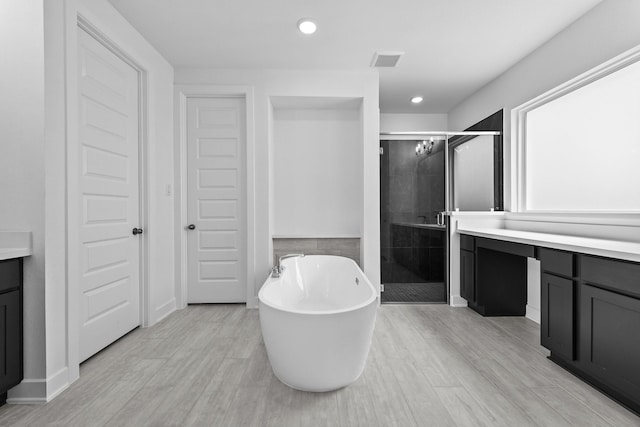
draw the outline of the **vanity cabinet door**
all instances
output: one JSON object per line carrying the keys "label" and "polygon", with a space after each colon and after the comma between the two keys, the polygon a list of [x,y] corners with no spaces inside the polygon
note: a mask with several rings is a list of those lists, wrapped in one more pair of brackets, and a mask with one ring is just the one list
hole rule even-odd
{"label": "vanity cabinet door", "polygon": [[541,327],[540,331],[541,345],[547,348],[554,354],[569,360],[575,360],[574,317],[574,292],[575,286],[574,281],[543,272],[541,279]]}
{"label": "vanity cabinet door", "polygon": [[640,299],[638,299],[588,285],[582,285],[580,291],[580,362],[581,368],[603,383],[625,396],[630,398],[637,405],[640,401]]}
{"label": "vanity cabinet door", "polygon": [[460,295],[468,301],[469,305],[475,305],[476,301],[475,270],[475,263],[474,259],[475,255],[473,251],[461,250],[460,253]]}
{"label": "vanity cabinet door", "polygon": [[21,305],[19,290],[9,292],[0,294],[0,393],[4,393],[10,388],[18,384],[22,379],[22,343],[20,305]]}

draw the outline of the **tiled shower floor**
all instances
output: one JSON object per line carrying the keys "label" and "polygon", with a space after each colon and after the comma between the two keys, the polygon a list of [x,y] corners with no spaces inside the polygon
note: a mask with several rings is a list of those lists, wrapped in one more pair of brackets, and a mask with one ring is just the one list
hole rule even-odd
{"label": "tiled shower floor", "polygon": [[441,303],[446,302],[446,288],[443,282],[437,282],[435,283],[385,283],[384,290],[381,294],[381,301],[384,303],[398,302],[409,303],[422,303],[426,302],[435,303]]}

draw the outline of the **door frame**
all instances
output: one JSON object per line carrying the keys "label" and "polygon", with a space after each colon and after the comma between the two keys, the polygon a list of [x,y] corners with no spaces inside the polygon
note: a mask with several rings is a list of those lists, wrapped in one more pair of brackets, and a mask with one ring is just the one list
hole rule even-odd
{"label": "door frame", "polygon": [[246,272],[246,308],[257,308],[257,299],[255,295],[255,187],[254,179],[255,157],[254,90],[252,86],[192,85],[175,85],[174,93],[175,107],[175,138],[178,143],[175,147],[175,198],[176,202],[175,209],[176,226],[175,230],[178,242],[175,255],[176,293],[177,308],[185,308],[187,304],[187,286],[188,278],[187,255],[187,233],[185,227],[188,221],[187,210],[187,200],[188,194],[187,183],[187,102],[188,98],[215,98],[236,97],[245,99],[245,165],[245,181],[246,237],[245,246]]}
{"label": "door frame", "polygon": [[[68,39],[73,40],[72,51],[67,52],[67,133],[67,228],[68,238],[67,242],[68,294],[67,329],[68,343],[68,366],[74,372],[73,377],[78,377],[80,361],[79,353],[80,343],[79,321],[80,315],[80,290],[81,275],[79,239],[80,221],[79,205],[81,201],[79,195],[79,183],[77,176],[81,161],[78,148],[80,143],[77,130],[79,125],[78,106],[78,96],[77,51],[78,41],[76,35],[67,34]],[[77,22],[72,31],[83,30],[135,70],[138,75],[138,139],[139,143],[138,170],[138,184],[140,225],[144,230],[148,223],[149,204],[148,193],[148,153],[147,146],[148,110],[147,71],[136,61],[86,18],[78,13]],[[148,244],[147,234],[142,233],[140,245],[140,326],[145,327],[149,325],[150,306]]]}

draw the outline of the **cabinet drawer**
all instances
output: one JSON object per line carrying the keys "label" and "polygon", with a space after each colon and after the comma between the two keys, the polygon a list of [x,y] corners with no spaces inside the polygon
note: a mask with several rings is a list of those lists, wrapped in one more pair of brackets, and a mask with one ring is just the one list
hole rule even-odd
{"label": "cabinet drawer", "polygon": [[539,248],[539,257],[542,270],[548,272],[568,277],[574,277],[574,253],[544,248]]}
{"label": "cabinet drawer", "polygon": [[20,287],[22,280],[21,274],[22,270],[21,265],[22,259],[12,259],[0,261],[0,293],[13,289],[16,289]]}
{"label": "cabinet drawer", "polygon": [[472,236],[461,234],[460,237],[460,248],[471,252],[475,251],[475,238]]}
{"label": "cabinet drawer", "polygon": [[581,277],[582,281],[588,284],[593,284],[633,296],[640,297],[640,264],[636,263],[584,255],[581,261]]}

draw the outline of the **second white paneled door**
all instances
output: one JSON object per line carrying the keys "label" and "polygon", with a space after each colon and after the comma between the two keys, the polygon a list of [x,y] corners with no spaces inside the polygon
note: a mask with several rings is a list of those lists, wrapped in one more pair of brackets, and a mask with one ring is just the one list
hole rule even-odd
{"label": "second white paneled door", "polygon": [[140,227],[139,186],[139,109],[138,72],[82,29],[78,29],[79,124],[80,158],[79,179],[80,227],[79,231],[80,245],[80,360],[86,359],[136,327],[140,324],[140,259],[141,237],[132,233]]}
{"label": "second white paneled door", "polygon": [[217,303],[246,302],[246,267],[245,160],[245,98],[187,98],[187,133],[188,228],[187,302],[192,303]]}

